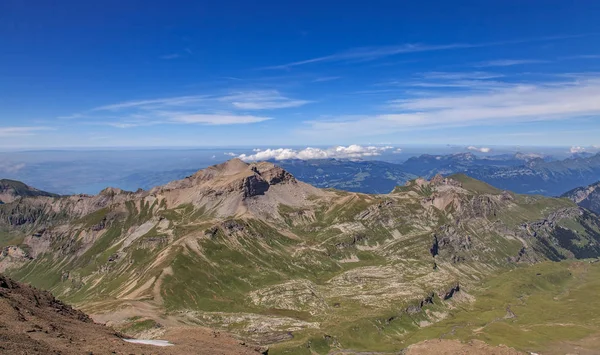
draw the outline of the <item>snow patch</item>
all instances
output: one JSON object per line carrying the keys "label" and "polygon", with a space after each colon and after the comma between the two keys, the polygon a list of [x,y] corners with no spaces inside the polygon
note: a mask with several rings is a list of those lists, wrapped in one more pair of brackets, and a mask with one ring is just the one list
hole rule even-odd
{"label": "snow patch", "polygon": [[163,347],[175,345],[165,340],[156,340],[136,339],[122,339],[126,342],[138,344],[141,344],[150,345]]}

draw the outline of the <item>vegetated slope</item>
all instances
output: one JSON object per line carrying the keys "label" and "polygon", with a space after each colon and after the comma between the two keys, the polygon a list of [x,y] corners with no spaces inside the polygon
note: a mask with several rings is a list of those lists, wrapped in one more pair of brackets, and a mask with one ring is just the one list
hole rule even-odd
{"label": "vegetated slope", "polygon": [[600,181],[585,187],[579,187],[569,191],[562,195],[562,197],[569,198],[580,206],[588,209],[596,213],[600,213]]}
{"label": "vegetated slope", "polygon": [[410,334],[447,317],[449,308],[470,305],[469,292],[485,279],[519,265],[543,261],[600,256],[600,229],[598,218],[567,199],[514,195],[463,175],[414,180],[386,195],[375,195],[319,189],[298,181],[290,173],[270,163],[247,164],[235,159],[149,191],[129,192],[108,188],[97,196],[39,197],[24,199],[0,207],[4,232],[17,242],[5,247],[0,258],[0,269],[17,278],[51,290],[59,297],[116,326],[124,325],[144,331],[144,323],[132,324],[140,315],[159,323],[174,322],[207,326],[234,332],[241,337],[272,346],[274,353],[311,351],[323,354],[334,348],[394,352],[410,344]]}
{"label": "vegetated slope", "polygon": [[85,354],[89,353],[100,354],[230,354],[258,354],[257,352],[240,345],[234,339],[223,337],[216,338],[208,332],[203,339],[199,339],[196,332],[195,343],[181,344],[167,348],[158,348],[153,346],[132,344],[122,340],[122,335],[100,324],[96,324],[85,314],[57,300],[49,293],[14,281],[0,274],[0,354]]}
{"label": "vegetated slope", "polygon": [[0,179],[0,204],[12,202],[16,199],[20,197],[30,197],[39,196],[54,197],[58,197],[58,195],[35,189],[19,181],[12,180],[6,179]]}

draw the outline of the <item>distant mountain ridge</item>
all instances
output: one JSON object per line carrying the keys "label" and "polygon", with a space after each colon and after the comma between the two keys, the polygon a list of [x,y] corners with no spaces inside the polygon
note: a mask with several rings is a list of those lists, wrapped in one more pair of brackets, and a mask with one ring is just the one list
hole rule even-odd
{"label": "distant mountain ridge", "polygon": [[450,155],[424,155],[412,158],[400,165],[402,170],[428,178],[438,173],[449,174],[461,172],[497,187],[519,193],[538,194],[549,196],[558,196],[574,188],[600,180],[600,154],[571,157],[563,160],[550,160],[539,157],[516,154],[513,159],[480,158],[470,153],[462,153]]}

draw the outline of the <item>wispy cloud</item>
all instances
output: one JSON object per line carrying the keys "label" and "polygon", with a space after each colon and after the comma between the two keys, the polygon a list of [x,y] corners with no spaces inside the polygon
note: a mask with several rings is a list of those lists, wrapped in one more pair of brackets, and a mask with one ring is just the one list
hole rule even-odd
{"label": "wispy cloud", "polygon": [[324,56],[278,65],[262,68],[265,69],[288,69],[292,67],[300,66],[308,64],[323,62],[336,62],[352,60],[372,60],[404,53],[408,53],[445,50],[474,47],[476,45],[468,44],[429,45],[415,44],[403,44],[405,45],[394,46],[372,47],[367,47],[351,49],[346,51]]}
{"label": "wispy cloud", "polygon": [[248,115],[222,114],[175,114],[170,116],[170,121],[174,122],[199,124],[214,125],[221,125],[244,124],[262,122],[273,118],[267,117],[263,117]]}
{"label": "wispy cloud", "polygon": [[498,60],[494,60],[482,62],[475,64],[476,67],[504,67],[521,65],[532,64],[537,64],[546,63],[550,62],[546,60],[526,59],[500,59]]}
{"label": "wispy cloud", "polygon": [[421,75],[425,79],[448,80],[483,80],[499,78],[506,76],[500,73],[496,73],[480,71],[474,71],[472,72],[426,72]]}
{"label": "wispy cloud", "polygon": [[330,62],[363,61],[368,61],[401,54],[423,52],[450,50],[487,47],[515,44],[533,42],[555,40],[588,36],[591,34],[583,34],[579,35],[552,36],[535,38],[510,40],[482,43],[460,43],[432,45],[424,44],[406,44],[386,46],[370,47],[355,48],[333,54],[291,62],[279,65],[269,66],[261,69],[289,69],[294,67],[317,63]]}
{"label": "wispy cloud", "polygon": [[276,109],[296,107],[302,106],[311,102],[312,101],[291,99],[282,95],[277,91],[270,90],[272,91],[263,91],[241,92],[219,98],[218,101],[228,102],[237,108],[249,110],[259,110]]}
{"label": "wispy cloud", "polygon": [[325,82],[337,80],[341,79],[341,77],[339,76],[329,76],[325,77],[320,77],[312,81],[315,82]]}
{"label": "wispy cloud", "polygon": [[502,83],[496,87],[489,89],[478,88],[464,91],[430,91],[387,102],[388,114],[345,116],[324,119],[307,121],[309,129],[303,132],[328,136],[365,136],[411,130],[464,126],[475,126],[537,121],[567,119],[596,115],[600,115],[600,77],[592,77],[585,78],[580,77],[562,82],[519,84],[511,83]]}
{"label": "wispy cloud", "polygon": [[561,59],[600,59],[600,54],[587,54],[583,55],[579,55],[564,57]]}
{"label": "wispy cloud", "polygon": [[1,163],[0,161],[0,172],[5,173],[15,173],[25,168],[27,164],[23,163],[19,163],[6,161],[2,161]]}
{"label": "wispy cloud", "polygon": [[505,74],[479,71],[471,72],[428,72],[417,74],[414,79],[395,80],[379,83],[376,86],[393,86],[401,88],[414,87],[429,89],[434,89],[438,88],[445,89],[451,88],[473,90],[487,90],[497,88],[504,88],[509,84],[492,79],[504,78]]}
{"label": "wispy cloud", "polygon": [[0,127],[0,137],[12,137],[27,136],[36,134],[40,132],[40,131],[44,131],[53,130],[53,128],[41,126],[15,126],[11,127]]}
{"label": "wispy cloud", "polygon": [[302,106],[312,101],[291,98],[282,94],[276,90],[252,90],[234,92],[222,95],[194,95],[127,101],[100,106],[85,112],[72,115],[71,118],[80,118],[90,124],[99,124],[111,126],[117,128],[129,128],[161,124],[188,124],[227,125],[257,123],[273,119],[273,116],[257,115],[249,115],[245,111],[275,110]]}
{"label": "wispy cloud", "polygon": [[197,95],[193,96],[185,96],[164,98],[145,100],[129,101],[97,107],[92,109],[91,111],[96,111],[111,110],[115,111],[130,108],[143,108],[147,109],[162,108],[166,106],[183,106],[195,104],[205,101],[210,98],[210,96],[202,95]]}

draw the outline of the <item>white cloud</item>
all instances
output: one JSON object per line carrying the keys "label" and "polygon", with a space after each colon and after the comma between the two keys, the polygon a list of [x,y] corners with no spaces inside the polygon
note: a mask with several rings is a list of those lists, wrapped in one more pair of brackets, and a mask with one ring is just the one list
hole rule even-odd
{"label": "white cloud", "polygon": [[14,126],[12,127],[0,127],[0,137],[13,137],[33,135],[40,131],[53,130],[49,127],[37,126]]}
{"label": "white cloud", "polygon": [[583,147],[579,146],[572,146],[570,149],[570,153],[574,153],[573,154],[577,153],[581,153],[586,151],[587,150]]}
{"label": "white cloud", "polygon": [[225,152],[224,155],[234,157],[238,155],[232,152]]}
{"label": "white cloud", "polygon": [[491,148],[487,147],[479,147],[473,146],[469,146],[468,145],[467,150],[477,151],[483,153],[489,153],[491,150]]}
{"label": "white cloud", "polygon": [[238,158],[248,161],[271,160],[302,159],[300,160],[323,159],[333,158],[342,159],[356,159],[366,157],[378,156],[386,151],[394,148],[390,146],[372,146],[351,145],[347,146],[336,146],[325,149],[308,147],[301,150],[286,148],[259,150],[254,150],[256,154],[247,155],[242,153]]}
{"label": "white cloud", "polygon": [[400,154],[402,151],[402,149],[400,148],[398,148],[396,149],[391,153],[397,154]]}

